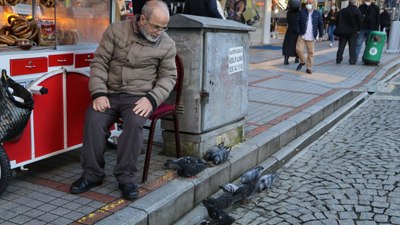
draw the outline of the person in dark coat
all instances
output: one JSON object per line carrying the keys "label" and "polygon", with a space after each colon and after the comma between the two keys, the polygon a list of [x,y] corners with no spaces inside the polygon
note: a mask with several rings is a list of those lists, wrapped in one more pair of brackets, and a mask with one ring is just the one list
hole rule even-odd
{"label": "person in dark coat", "polygon": [[385,27],[385,31],[387,35],[387,41],[388,43],[390,27],[391,23],[391,19],[390,14],[386,11],[388,10],[384,9],[383,10],[380,15],[380,31],[383,31]]}
{"label": "person in dark coat", "polygon": [[350,55],[349,64],[354,65],[356,61],[355,54],[355,49],[358,31],[360,30],[362,22],[362,16],[360,11],[355,5],[357,0],[349,0],[349,5],[345,8],[341,10],[338,14],[336,22],[336,28],[334,33],[339,37],[339,44],[337,52],[336,61],[337,64],[340,64],[343,58],[343,53],[347,42],[348,43],[349,49],[349,57]]}
{"label": "person in dark coat", "polygon": [[223,19],[222,15],[219,13],[216,0],[185,0],[185,5],[183,13],[186,14],[196,15],[197,16],[210,17]]}
{"label": "person in dark coat", "polygon": [[374,4],[371,0],[364,0],[364,4],[360,5],[359,8],[361,12],[363,20],[360,31],[358,35],[356,46],[356,62],[358,59],[358,57],[361,50],[362,45],[368,36],[371,31],[379,31],[380,19],[379,7]]}
{"label": "person in dark coat", "polygon": [[298,24],[300,9],[299,11],[300,5],[300,1],[298,0],[289,0],[288,4],[287,19],[287,28],[284,39],[283,43],[282,50],[284,57],[284,64],[287,65],[289,64],[289,57],[296,57],[295,62],[296,63],[298,63],[298,59],[296,51],[296,46],[297,38],[299,34],[299,29]]}

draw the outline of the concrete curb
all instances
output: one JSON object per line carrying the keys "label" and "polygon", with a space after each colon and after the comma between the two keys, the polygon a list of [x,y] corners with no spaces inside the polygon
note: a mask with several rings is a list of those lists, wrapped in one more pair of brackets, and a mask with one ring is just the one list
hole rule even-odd
{"label": "concrete curb", "polygon": [[[261,163],[259,164],[265,168],[263,175],[270,173],[277,170],[286,164],[292,159],[304,148],[320,137],[328,130],[360,104],[368,97],[367,92],[361,93],[352,100],[323,120],[314,127],[298,137],[294,140],[289,143],[278,151],[273,154]],[[188,225],[197,224],[208,216],[205,208],[201,204],[196,206],[196,207],[174,224],[175,225]],[[216,195],[223,192],[219,191]]]}
{"label": "concrete curb", "polygon": [[[303,148],[316,139],[332,126],[346,114],[366,98],[367,93],[354,92],[347,90],[341,90],[330,96],[313,106],[273,126],[269,130],[258,135],[253,138],[238,145],[233,148],[230,160],[222,165],[206,169],[193,179],[178,178],[168,183],[121,210],[109,219],[107,217],[98,224],[114,224],[167,225],[172,224],[191,210],[205,198],[211,195],[219,190],[219,186],[237,179],[243,173],[261,163],[265,168],[269,168],[264,172],[274,171],[281,167],[289,160],[298,153],[299,149]],[[119,218],[115,221],[112,219]]]}

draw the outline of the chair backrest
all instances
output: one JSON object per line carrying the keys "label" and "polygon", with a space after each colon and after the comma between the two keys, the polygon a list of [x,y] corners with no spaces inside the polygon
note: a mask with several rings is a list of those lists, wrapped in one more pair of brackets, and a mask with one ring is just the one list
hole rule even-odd
{"label": "chair backrest", "polygon": [[176,54],[175,63],[176,61],[177,74],[177,78],[176,83],[173,90],[176,92],[174,106],[175,111],[179,105],[181,97],[183,85],[184,75],[184,69],[183,64],[181,58],[177,55]]}

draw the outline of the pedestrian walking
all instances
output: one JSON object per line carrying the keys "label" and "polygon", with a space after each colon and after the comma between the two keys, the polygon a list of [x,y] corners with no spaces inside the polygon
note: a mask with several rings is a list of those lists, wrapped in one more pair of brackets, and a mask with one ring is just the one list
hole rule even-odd
{"label": "pedestrian walking", "polygon": [[221,15],[218,9],[217,0],[185,0],[185,4],[183,13],[185,14],[198,15],[196,16],[210,17],[223,19],[223,15]]}
{"label": "pedestrian walking", "polygon": [[322,16],[324,27],[324,35],[323,40],[329,40],[329,38],[327,34],[328,34],[328,13],[329,13],[326,9],[323,14],[323,18]]}
{"label": "pedestrian walking", "polygon": [[391,22],[391,18],[390,13],[389,14],[385,8],[383,8],[380,14],[380,31],[385,31],[387,35],[386,41],[388,42],[390,29]]}
{"label": "pedestrian walking", "polygon": [[230,18],[228,19],[231,19],[241,23],[243,23],[245,24],[246,22],[243,14],[246,8],[245,6],[245,2],[242,0],[238,0],[234,5],[234,11]]}
{"label": "pedestrian walking", "polygon": [[370,0],[364,0],[364,4],[363,4],[359,6],[359,10],[361,11],[363,21],[361,27],[360,31],[358,35],[356,46],[356,62],[358,59],[358,57],[360,53],[361,49],[363,43],[366,42],[366,39],[371,31],[377,31],[379,30],[380,20],[379,8]]}
{"label": "pedestrian walking", "polygon": [[338,11],[336,5],[337,4],[332,4],[332,5],[327,17],[328,23],[328,37],[330,42],[329,46],[332,47],[333,47],[334,36],[333,31],[334,31],[336,26],[336,22]]}
{"label": "pedestrian walking", "polygon": [[104,33],[91,65],[89,88],[93,101],[92,105],[87,109],[81,157],[83,172],[80,178],[71,185],[70,191],[73,195],[83,193],[94,187],[101,185],[105,175],[104,149],[106,148],[106,140],[110,135],[109,129],[118,117],[122,117],[124,129],[119,137],[117,151],[117,163],[114,169],[114,173],[122,193],[122,197],[128,200],[135,200],[138,196],[138,190],[134,176],[137,171],[138,158],[141,152],[143,141],[143,126],[151,112],[166,99],[173,88],[176,81],[177,75],[175,60],[176,50],[174,41],[164,32],[170,19],[167,5],[163,1],[154,0],[146,2],[142,10],[142,14],[135,16],[134,20],[127,20],[111,24]]}
{"label": "pedestrian walking", "polygon": [[283,43],[282,50],[284,57],[284,64],[287,65],[289,64],[289,57],[296,57],[295,59],[295,63],[298,63],[298,59],[296,51],[296,46],[297,40],[299,33],[299,27],[298,23],[300,12],[300,0],[289,0],[288,4],[287,19],[287,28],[284,39]]}
{"label": "pedestrian walking", "polygon": [[324,33],[323,27],[322,16],[320,12],[314,8],[314,0],[306,0],[306,7],[300,12],[299,21],[299,29],[300,33],[297,39],[296,48],[296,52],[299,58],[300,62],[295,70],[299,71],[305,64],[304,48],[306,45],[307,54],[307,58],[306,73],[312,74],[313,59],[314,55],[315,45],[315,41],[321,39]]}
{"label": "pedestrian walking", "polygon": [[339,42],[336,59],[336,63],[339,64],[341,63],[343,58],[343,53],[347,43],[349,47],[349,64],[354,65],[356,61],[355,54],[355,50],[358,31],[360,30],[362,22],[362,18],[360,10],[356,6],[356,0],[349,0],[349,5],[345,8],[340,11],[337,16],[335,33],[339,38]]}

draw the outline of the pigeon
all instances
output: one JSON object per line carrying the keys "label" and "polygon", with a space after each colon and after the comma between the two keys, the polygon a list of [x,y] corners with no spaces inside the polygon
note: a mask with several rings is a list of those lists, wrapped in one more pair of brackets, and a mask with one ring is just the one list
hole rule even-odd
{"label": "pigeon", "polygon": [[203,199],[203,204],[206,208],[209,216],[211,219],[212,220],[207,220],[202,222],[201,224],[205,224],[222,225],[231,225],[235,220],[234,218],[230,216],[220,208],[215,205],[207,199],[205,199],[204,201]]}
{"label": "pigeon", "polygon": [[203,160],[195,157],[187,156],[186,157],[182,157],[174,160],[168,160],[164,163],[164,167],[168,169],[176,170],[178,175],[184,177],[190,177],[194,176],[202,171],[208,167],[209,167],[209,164]]}
{"label": "pigeon", "polygon": [[238,186],[232,183],[227,183],[229,184],[226,184],[222,186],[219,187],[225,192],[223,193],[233,194],[234,194],[234,193],[238,188]]}
{"label": "pigeon", "polygon": [[217,165],[221,164],[227,161],[227,160],[229,156],[231,151],[231,147],[225,147],[223,141],[218,147],[219,151],[215,152],[212,157],[212,161]]}
{"label": "pigeon", "polygon": [[233,194],[233,198],[237,201],[241,200],[244,203],[242,204],[246,204],[247,202],[247,198],[255,191],[256,187],[257,180],[255,180],[251,182],[246,184],[243,184],[240,186],[238,188]]}
{"label": "pigeon", "polygon": [[236,195],[225,193],[216,198],[208,197],[207,199],[203,200],[203,205],[205,200],[206,201],[210,204],[220,209],[225,209],[230,207],[237,202],[241,200],[241,196],[240,195]]}
{"label": "pigeon", "polygon": [[216,220],[205,220],[200,223],[200,225],[230,225],[234,223],[235,221],[235,219],[231,216],[225,213],[220,219]]}
{"label": "pigeon", "polygon": [[214,146],[209,149],[206,153],[204,157],[204,159],[208,161],[212,161],[214,164],[218,165],[223,163],[226,162],[230,154],[231,148],[232,147],[228,147],[224,146],[224,141],[217,146]]}
{"label": "pigeon", "polygon": [[261,173],[261,171],[265,168],[261,166],[258,166],[244,173],[240,178],[240,182],[243,184],[247,184],[257,181]]}
{"label": "pigeon", "polygon": [[261,177],[259,179],[256,185],[256,191],[260,192],[265,189],[270,189],[272,185],[276,180],[278,178],[278,174],[276,173],[271,173],[273,174],[268,174]]}
{"label": "pigeon", "polygon": [[210,148],[206,153],[203,158],[208,161],[212,161],[213,159],[213,155],[217,153],[219,150],[218,146],[214,146]]}

